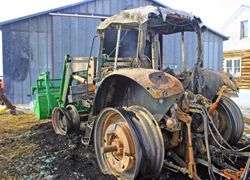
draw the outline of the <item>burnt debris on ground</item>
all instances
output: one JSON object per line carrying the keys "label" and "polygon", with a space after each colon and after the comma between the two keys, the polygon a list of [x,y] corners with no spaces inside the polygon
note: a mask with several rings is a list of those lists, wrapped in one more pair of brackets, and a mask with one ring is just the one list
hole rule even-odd
{"label": "burnt debris on ground", "polygon": [[[36,179],[40,178],[47,179],[115,179],[114,177],[102,175],[97,163],[93,146],[91,145],[87,147],[81,144],[81,140],[80,135],[71,134],[67,136],[61,136],[54,133],[50,120],[43,121],[39,121],[32,115],[23,114],[15,116],[11,115],[0,115],[0,179]],[[188,179],[188,177],[183,175],[180,173],[173,173],[168,170],[163,170],[157,179]],[[199,171],[204,173],[202,177],[207,178],[206,168],[198,167]]]}
{"label": "burnt debris on ground", "polygon": [[52,179],[115,179],[112,177],[106,176],[101,173],[97,164],[93,146],[86,147],[80,143],[80,137],[73,134],[68,136],[62,136],[55,134],[50,121],[40,122],[32,115],[6,116],[5,115],[0,117],[0,132],[0,178],[15,178],[35,179],[39,178]]}

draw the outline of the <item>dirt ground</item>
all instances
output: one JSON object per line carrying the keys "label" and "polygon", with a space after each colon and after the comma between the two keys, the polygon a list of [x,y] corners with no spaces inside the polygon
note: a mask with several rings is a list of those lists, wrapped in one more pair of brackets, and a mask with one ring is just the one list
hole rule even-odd
{"label": "dirt ground", "polygon": [[[62,136],[54,134],[50,120],[40,121],[31,114],[24,114],[15,116],[11,115],[0,115],[0,179],[80,179],[116,179],[113,177],[103,175],[99,169],[96,159],[93,146],[86,147],[80,143],[80,136],[73,135]],[[176,174],[166,170],[163,170],[158,179],[188,179],[187,176],[180,174]],[[202,170],[207,174],[206,171]]]}
{"label": "dirt ground", "polygon": [[66,136],[59,136],[54,133],[50,121],[39,121],[32,115],[19,115],[15,116],[11,115],[0,115],[0,179],[36,179],[40,178],[49,179],[115,179],[112,177],[104,176],[100,171],[97,165],[94,153],[94,150],[92,146],[88,147],[81,145],[79,136],[72,135]]}

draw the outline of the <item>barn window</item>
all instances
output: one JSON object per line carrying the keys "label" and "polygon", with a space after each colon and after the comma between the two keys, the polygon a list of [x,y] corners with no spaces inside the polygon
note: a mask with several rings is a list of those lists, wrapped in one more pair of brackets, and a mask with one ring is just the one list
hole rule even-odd
{"label": "barn window", "polygon": [[240,35],[241,39],[244,38],[248,37],[248,20],[244,20],[246,21],[241,21],[241,29],[240,33],[242,33]]}
{"label": "barn window", "polygon": [[224,71],[228,73],[229,73],[235,77],[237,77],[241,76],[241,58],[235,58],[231,59],[225,59],[224,62]]}

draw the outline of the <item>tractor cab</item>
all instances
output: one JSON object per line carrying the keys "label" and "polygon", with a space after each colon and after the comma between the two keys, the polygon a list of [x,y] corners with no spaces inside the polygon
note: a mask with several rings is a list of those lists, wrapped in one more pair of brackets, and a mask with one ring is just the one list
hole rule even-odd
{"label": "tractor cab", "polygon": [[[202,22],[200,18],[188,13],[166,7],[147,6],[134,9],[121,11],[121,12],[104,20],[97,28],[100,39],[98,59],[96,70],[96,82],[100,81],[109,74],[115,70],[127,68],[141,68],[159,70],[166,72],[173,75],[181,81],[185,89],[189,89],[195,93],[199,93],[212,100],[215,100],[218,92],[223,85],[228,86],[228,94],[235,96],[237,91],[237,85],[226,74],[216,71],[203,68],[202,41],[202,33],[208,29],[206,27]],[[163,58],[163,35],[170,35],[176,33],[181,33],[181,68],[179,72],[174,72],[172,65],[167,63],[167,60]],[[191,69],[187,69],[185,60],[184,33],[187,32],[193,32],[197,35],[196,63],[192,64]],[[215,77],[213,79],[209,77]],[[214,79],[217,83],[214,83]]]}
{"label": "tractor cab", "polygon": [[[202,58],[201,49],[201,32],[207,28],[202,23],[200,19],[194,16],[184,12],[174,10],[170,8],[166,8],[151,6],[147,6],[131,10],[126,10],[122,11],[118,14],[108,18],[101,22],[97,29],[100,36],[100,43],[98,61],[99,59],[99,65],[97,69],[97,74],[99,78],[103,77],[103,74],[122,68],[147,68],[151,69],[162,70],[162,62],[164,61],[162,57],[162,36],[175,33],[182,32],[182,39],[184,44],[184,32],[189,31],[196,32],[198,41],[198,52],[197,63],[201,64]],[[182,48],[184,54],[184,47],[183,49]]]}

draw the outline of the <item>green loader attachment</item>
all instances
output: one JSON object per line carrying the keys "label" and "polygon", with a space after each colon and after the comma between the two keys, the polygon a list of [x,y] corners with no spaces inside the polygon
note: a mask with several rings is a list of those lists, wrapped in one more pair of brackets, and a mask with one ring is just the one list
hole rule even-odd
{"label": "green loader attachment", "polygon": [[[95,58],[91,57],[72,57],[67,54],[64,60],[62,75],[61,79],[50,79],[50,72],[44,72],[39,75],[36,86],[32,86],[32,96],[36,102],[34,110],[36,116],[40,119],[44,119],[49,118],[54,115],[53,119],[59,119],[63,114],[65,121],[63,122],[69,126],[77,126],[79,129],[79,125],[81,117],[87,116],[91,110],[91,100],[94,96],[94,89],[93,80],[95,64]],[[76,122],[70,122],[69,123],[70,119],[77,119]],[[56,122],[56,126],[60,126]]]}
{"label": "green loader attachment", "polygon": [[42,119],[46,119],[51,117],[51,113],[54,107],[59,107],[58,100],[60,97],[61,79],[50,79],[50,73],[48,72],[44,72],[39,75],[36,86],[32,86],[32,96],[33,100],[35,97],[35,106],[34,111],[37,118]]}

